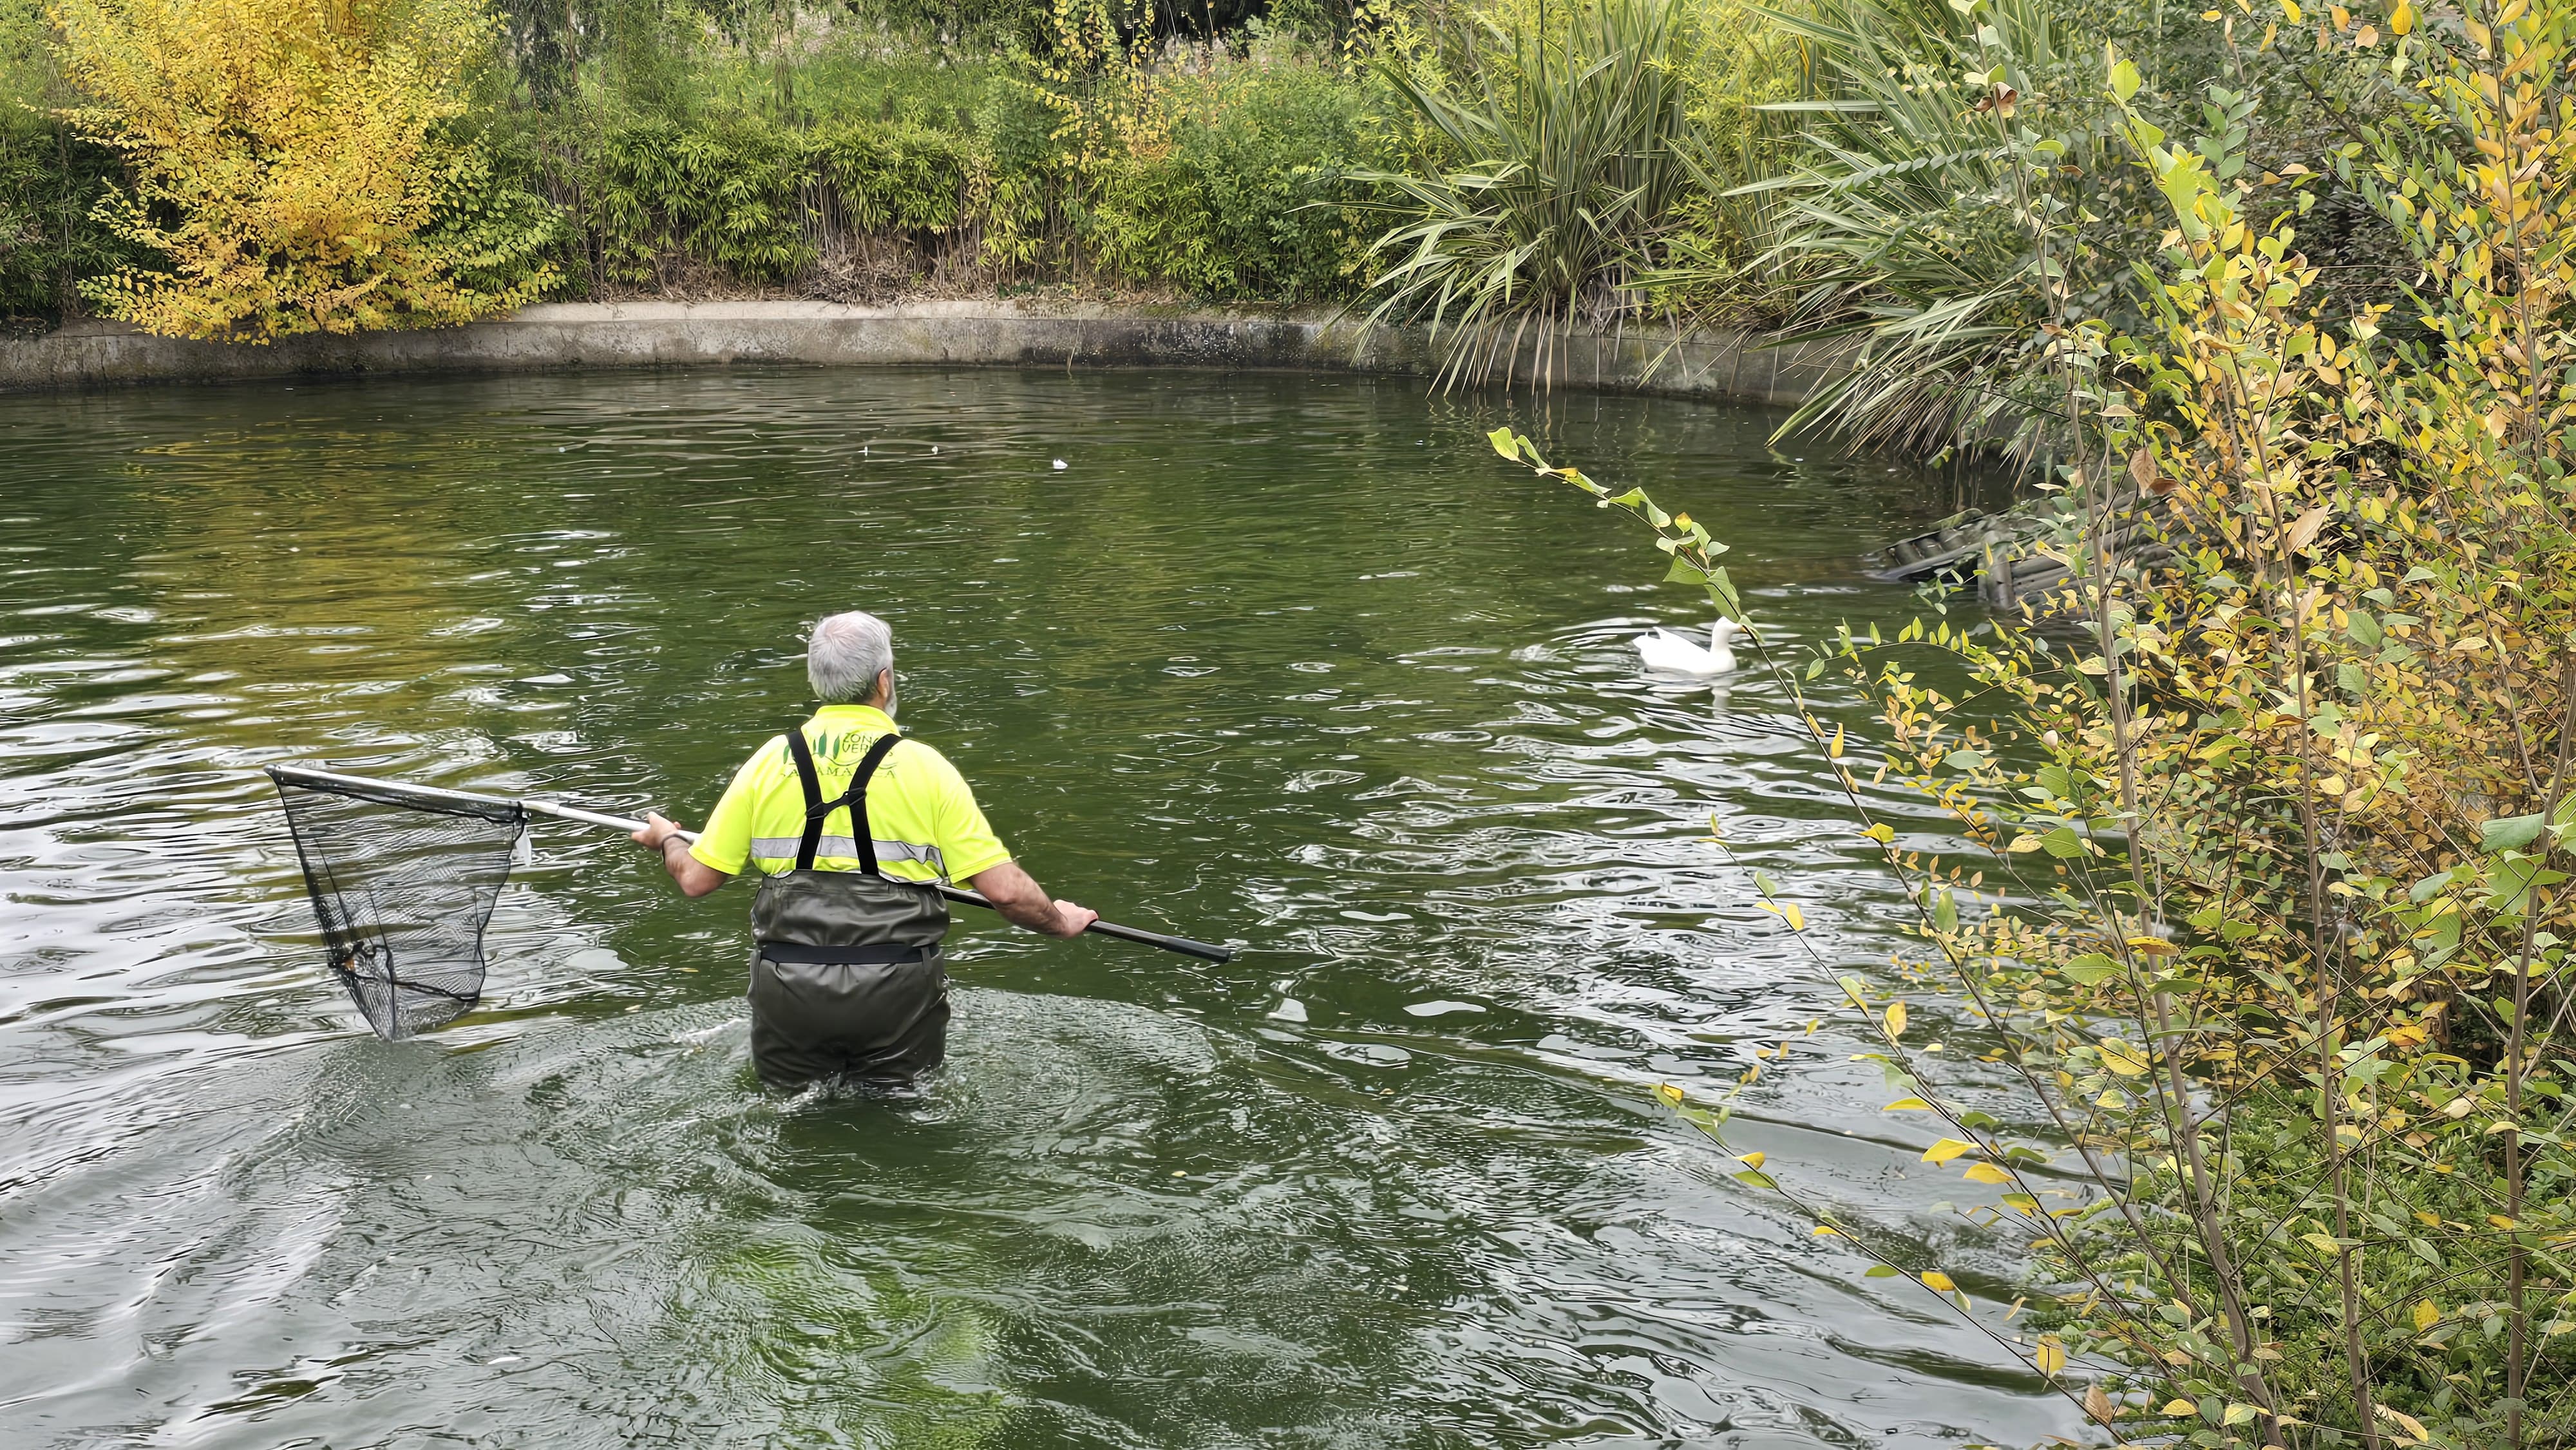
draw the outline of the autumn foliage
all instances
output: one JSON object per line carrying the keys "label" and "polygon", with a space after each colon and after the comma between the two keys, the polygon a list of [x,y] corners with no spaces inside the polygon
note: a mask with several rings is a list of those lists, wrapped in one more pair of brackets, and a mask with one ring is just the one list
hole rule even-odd
{"label": "autumn foliage", "polygon": [[109,315],[169,335],[252,342],[300,333],[450,325],[505,311],[532,299],[554,281],[552,267],[529,261],[544,249],[556,224],[549,208],[495,183],[487,156],[455,126],[466,110],[465,77],[494,41],[494,21],[476,0],[64,0],[53,10],[69,75],[91,102],[63,113],[77,129],[126,156],[133,184],[102,203],[102,216],[117,234],[166,260],[163,268],[130,267],[85,281],[82,291]]}

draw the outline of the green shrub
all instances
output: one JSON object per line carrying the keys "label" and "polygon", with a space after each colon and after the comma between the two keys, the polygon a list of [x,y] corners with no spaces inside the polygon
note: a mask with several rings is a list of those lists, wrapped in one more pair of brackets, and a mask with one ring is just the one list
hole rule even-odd
{"label": "green shrub", "polygon": [[122,170],[113,154],[71,135],[65,128],[16,117],[0,118],[0,317],[56,313],[76,304],[79,279],[113,271],[133,258],[134,252],[91,214]]}
{"label": "green shrub", "polygon": [[1180,78],[1161,87],[1171,120],[1168,142],[1146,157],[1131,154],[1107,169],[1100,196],[1087,213],[1084,237],[1104,271],[1134,282],[1168,281],[1198,296],[1305,301],[1347,295],[1364,250],[1345,204],[1358,190],[1350,174],[1369,162],[1359,88],[1311,65],[1240,65],[1212,76]]}
{"label": "green shrub", "polygon": [[816,255],[805,234],[801,185],[805,150],[798,134],[755,116],[734,115],[692,124],[657,118],[621,127],[605,136],[588,178],[589,222],[596,232],[603,273],[613,280],[640,283],[658,280],[664,259],[681,254],[749,281],[784,281],[813,263]]}
{"label": "green shrub", "polygon": [[905,121],[846,121],[808,136],[805,143],[810,172],[825,183],[843,225],[862,232],[889,231],[910,234],[917,240],[957,230],[967,220],[970,194],[985,165],[985,152],[975,139]]}
{"label": "green shrub", "polygon": [[50,53],[51,27],[36,0],[0,0],[0,211],[0,213],[0,317],[55,313],[77,304],[77,283],[81,278],[114,271],[135,253],[91,213],[122,172],[113,153],[87,142],[40,112],[74,101]]}

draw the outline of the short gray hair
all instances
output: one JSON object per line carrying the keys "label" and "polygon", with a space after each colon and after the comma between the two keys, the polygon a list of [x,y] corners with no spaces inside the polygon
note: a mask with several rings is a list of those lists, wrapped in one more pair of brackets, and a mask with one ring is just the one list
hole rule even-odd
{"label": "short gray hair", "polygon": [[865,702],[874,695],[878,674],[893,667],[893,651],[890,627],[876,616],[857,610],[823,617],[810,630],[807,642],[808,681],[817,700],[825,704]]}

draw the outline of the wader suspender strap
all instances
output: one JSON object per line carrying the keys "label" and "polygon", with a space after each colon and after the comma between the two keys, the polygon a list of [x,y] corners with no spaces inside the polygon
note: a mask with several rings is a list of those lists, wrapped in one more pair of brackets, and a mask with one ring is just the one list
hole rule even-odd
{"label": "wader suspender strap", "polygon": [[844,796],[829,802],[824,802],[814,758],[799,725],[785,733],[798,774],[806,807],[806,817],[795,870],[812,871],[826,818],[834,811],[847,806],[850,814],[854,848],[863,875],[880,876],[865,804],[865,790],[882,761],[902,736],[890,730],[874,742],[857,769]]}

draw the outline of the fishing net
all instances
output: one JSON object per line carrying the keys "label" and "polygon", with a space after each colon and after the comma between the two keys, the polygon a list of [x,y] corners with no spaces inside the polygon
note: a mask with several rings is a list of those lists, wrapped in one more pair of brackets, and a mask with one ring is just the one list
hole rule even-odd
{"label": "fishing net", "polygon": [[372,1027],[387,1040],[404,1038],[446,1024],[473,1008],[488,969],[481,939],[526,828],[526,811],[517,803],[373,784],[274,766],[268,771],[279,789],[333,972]]}

